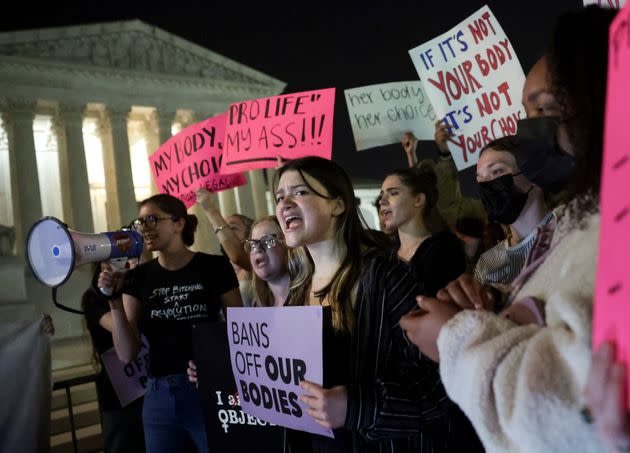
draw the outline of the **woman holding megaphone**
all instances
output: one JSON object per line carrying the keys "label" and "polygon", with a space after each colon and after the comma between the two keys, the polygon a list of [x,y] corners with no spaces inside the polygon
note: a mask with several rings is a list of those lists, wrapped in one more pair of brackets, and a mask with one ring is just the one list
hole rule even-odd
{"label": "woman holding megaphone", "polygon": [[131,225],[143,235],[146,250],[158,253],[158,257],[128,272],[122,277],[105,267],[99,276],[98,287],[114,293],[109,300],[112,316],[114,345],[120,360],[127,362],[135,358],[141,346],[138,323],[151,346],[149,370],[151,375],[144,402],[143,415],[147,452],[164,452],[179,451],[192,441],[200,452],[207,452],[208,448],[199,392],[188,380],[186,372],[189,361],[192,357],[192,323],[218,321],[221,307],[242,306],[236,275],[228,260],[224,257],[191,251],[188,247],[193,244],[197,221],[196,216],[188,214],[182,201],[170,195],[158,194],[141,202],[139,216]]}

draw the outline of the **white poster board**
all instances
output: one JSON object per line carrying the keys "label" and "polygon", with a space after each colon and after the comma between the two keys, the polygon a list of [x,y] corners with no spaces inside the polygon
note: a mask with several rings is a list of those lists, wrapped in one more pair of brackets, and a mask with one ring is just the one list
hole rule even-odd
{"label": "white poster board", "polygon": [[600,6],[606,8],[610,8],[621,9],[626,4],[627,0],[584,0],[584,6],[592,5],[592,4]]}
{"label": "white poster board", "polygon": [[444,119],[452,128],[453,136],[447,144],[459,171],[476,164],[480,149],[494,139],[515,134],[518,120],[525,117],[521,100],[525,77],[514,48],[492,12],[486,5],[447,32],[409,51],[411,58],[438,117]]}
{"label": "white poster board", "polygon": [[416,137],[421,140],[433,140],[436,115],[420,81],[406,81],[389,83],[346,89],[344,92],[349,116],[357,151],[400,142],[402,135],[406,132],[413,132]]}

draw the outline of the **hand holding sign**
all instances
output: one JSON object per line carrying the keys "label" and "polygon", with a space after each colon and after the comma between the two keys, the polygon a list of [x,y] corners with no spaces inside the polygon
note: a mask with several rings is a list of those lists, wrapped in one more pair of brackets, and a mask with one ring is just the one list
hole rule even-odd
{"label": "hand holding sign", "polygon": [[448,141],[453,135],[452,131],[451,133],[452,126],[442,120],[436,122],[435,129],[435,133],[434,138],[440,152],[445,153],[445,154],[449,152]]}
{"label": "hand holding sign", "polygon": [[[322,307],[302,307],[262,308],[228,308],[227,318],[232,368],[239,393],[242,409],[248,414],[278,425],[294,429],[332,437],[332,432],[324,424],[339,424],[339,390],[320,392],[323,377],[322,354]],[[303,381],[310,381],[311,399],[304,400],[300,398],[304,393]],[[313,408],[320,419],[316,420],[306,412]],[[305,401],[313,403],[313,407],[306,407]]]}
{"label": "hand holding sign", "polygon": [[298,398],[308,406],[307,413],[313,417],[317,423],[326,428],[332,429],[336,429],[343,426],[346,418],[348,397],[346,386],[336,386],[330,389],[325,389],[321,386],[315,383],[308,381],[302,381],[299,386],[308,393]]}

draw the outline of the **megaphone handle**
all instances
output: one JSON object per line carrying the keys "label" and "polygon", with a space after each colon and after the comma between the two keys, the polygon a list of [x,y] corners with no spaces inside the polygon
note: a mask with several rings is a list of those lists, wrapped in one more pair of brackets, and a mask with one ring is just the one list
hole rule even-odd
{"label": "megaphone handle", "polygon": [[60,309],[69,312],[77,314],[83,315],[86,314],[82,311],[77,310],[66,306],[57,302],[57,288],[55,287],[56,288],[52,288],[52,298],[55,306]]}

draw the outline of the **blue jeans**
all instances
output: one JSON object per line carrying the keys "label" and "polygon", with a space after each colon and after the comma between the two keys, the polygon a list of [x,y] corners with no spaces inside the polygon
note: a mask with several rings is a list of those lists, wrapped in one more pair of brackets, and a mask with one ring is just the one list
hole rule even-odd
{"label": "blue jeans", "polygon": [[186,374],[178,374],[151,378],[144,398],[143,415],[146,448],[148,453],[167,453],[185,451],[193,444],[200,453],[208,453],[208,447],[200,394],[193,384],[189,382]]}

